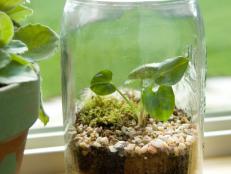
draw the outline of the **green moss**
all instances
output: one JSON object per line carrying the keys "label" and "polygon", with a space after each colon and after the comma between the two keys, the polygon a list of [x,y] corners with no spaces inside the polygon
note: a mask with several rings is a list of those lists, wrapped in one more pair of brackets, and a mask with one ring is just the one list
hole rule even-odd
{"label": "green moss", "polygon": [[85,103],[81,110],[77,113],[77,118],[78,122],[89,125],[94,126],[119,126],[124,125],[135,116],[135,111],[132,110],[132,109],[125,101],[116,99],[111,97],[109,98],[97,96],[96,96],[94,97],[93,97],[87,101]]}

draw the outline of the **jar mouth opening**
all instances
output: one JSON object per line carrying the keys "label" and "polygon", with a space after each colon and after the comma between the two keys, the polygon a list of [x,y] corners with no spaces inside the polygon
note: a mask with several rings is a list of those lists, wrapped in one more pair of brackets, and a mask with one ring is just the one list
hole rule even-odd
{"label": "jar mouth opening", "polygon": [[172,4],[178,4],[195,2],[197,0],[68,0],[70,1],[79,3],[88,4],[98,4],[105,5],[109,4],[118,5],[133,5],[146,4],[146,3],[155,5]]}

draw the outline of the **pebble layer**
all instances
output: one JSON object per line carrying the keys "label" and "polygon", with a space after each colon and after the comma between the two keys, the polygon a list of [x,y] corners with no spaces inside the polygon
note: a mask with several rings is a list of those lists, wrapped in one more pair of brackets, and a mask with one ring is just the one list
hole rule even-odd
{"label": "pebble layer", "polygon": [[169,155],[179,156],[188,153],[193,144],[196,140],[197,134],[197,130],[196,125],[190,122],[190,120],[185,113],[181,110],[175,110],[175,111],[169,120],[166,122],[155,121],[155,120],[151,118],[147,118],[146,123],[146,127],[139,127],[135,120],[131,120],[130,124],[129,126],[115,127],[91,127],[80,123],[76,123],[75,130],[70,132],[73,137],[72,142],[72,146],[78,147],[82,149],[83,155],[87,155],[92,148],[102,148],[107,150],[113,153],[119,153],[120,156],[132,156],[149,154],[165,153]]}

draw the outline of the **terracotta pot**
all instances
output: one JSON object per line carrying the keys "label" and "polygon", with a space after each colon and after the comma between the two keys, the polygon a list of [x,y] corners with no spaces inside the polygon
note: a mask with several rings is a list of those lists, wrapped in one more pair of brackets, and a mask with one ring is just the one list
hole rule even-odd
{"label": "terracotta pot", "polygon": [[39,81],[34,81],[30,82],[11,85],[4,87],[0,88],[0,174],[19,174],[21,163],[23,158],[23,154],[27,136],[28,130],[31,127],[38,117],[39,109],[39,102],[40,96],[39,85]]}
{"label": "terracotta pot", "polygon": [[[22,162],[23,154],[25,146],[27,135],[28,131],[25,131],[16,137],[5,142],[0,144],[0,150],[1,148],[0,155],[0,163],[4,163],[3,164],[7,163],[11,163],[11,165],[7,165],[11,167],[10,168],[6,168],[3,170],[7,170],[3,172],[8,172],[12,170],[14,168],[16,169],[16,173],[17,174],[19,174],[20,167]],[[11,171],[14,172],[15,172],[15,171]],[[2,167],[4,167],[3,165]]]}

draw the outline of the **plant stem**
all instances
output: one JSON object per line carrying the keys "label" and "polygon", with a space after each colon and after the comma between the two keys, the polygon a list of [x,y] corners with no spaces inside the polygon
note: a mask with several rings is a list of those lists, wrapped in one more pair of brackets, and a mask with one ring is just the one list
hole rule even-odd
{"label": "plant stem", "polygon": [[134,109],[134,106],[133,105],[123,93],[117,88],[116,89],[117,91],[129,105],[131,107]]}
{"label": "plant stem", "polygon": [[138,117],[138,124],[139,126],[143,126],[144,124],[144,109],[143,105],[141,105],[141,109],[140,113]]}
{"label": "plant stem", "polygon": [[[139,126],[143,126],[144,125],[145,113],[145,111],[144,106],[141,100],[140,110],[140,112],[138,118],[138,124]],[[143,89],[144,85],[144,80],[141,80],[141,86]],[[141,93],[141,99],[142,101],[142,91]]]}
{"label": "plant stem", "polygon": [[[139,120],[139,116],[137,116],[137,110],[134,106],[124,94],[117,88],[116,89],[117,91],[123,98],[132,109],[135,113],[134,119],[135,118],[137,118]],[[138,121],[138,122],[139,122],[140,121]]]}

